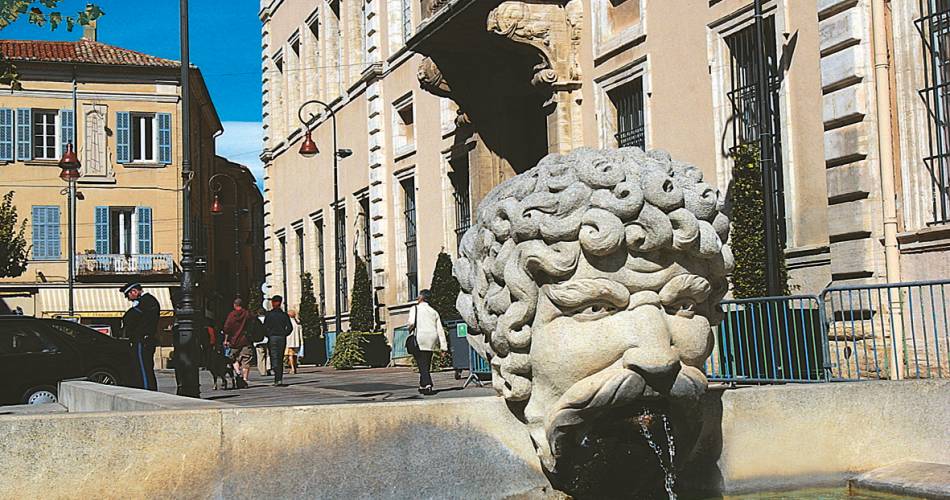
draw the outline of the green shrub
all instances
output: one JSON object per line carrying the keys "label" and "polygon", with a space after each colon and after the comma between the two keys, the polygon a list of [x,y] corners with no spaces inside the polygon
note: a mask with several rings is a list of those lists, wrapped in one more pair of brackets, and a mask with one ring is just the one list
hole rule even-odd
{"label": "green shrub", "polygon": [[432,295],[429,305],[435,309],[439,314],[443,322],[448,322],[462,319],[455,306],[460,290],[459,283],[452,273],[453,264],[450,256],[443,251],[438,256],[433,275],[430,288]]}
{"label": "green shrub", "polygon": [[[732,186],[730,192],[732,204],[732,225],[730,242],[735,261],[735,267],[732,276],[734,298],[745,298],[764,297],[768,295],[767,261],[764,212],[765,202],[759,158],[759,147],[756,143],[737,146],[733,154],[734,165]],[[778,247],[779,280],[783,285],[783,293],[788,295],[787,272],[784,255],[784,245],[780,241]]]}
{"label": "green shrub", "polygon": [[361,332],[345,332],[338,335],[330,362],[333,367],[337,369],[350,369],[358,366],[365,365],[366,361],[364,357],[363,346],[363,337]]}
{"label": "green shrub", "polygon": [[350,326],[350,330],[361,332],[370,332],[376,330],[375,326],[371,286],[366,265],[363,259],[357,258],[354,271],[353,287],[351,295]]}
{"label": "green shrub", "polygon": [[303,275],[303,284],[299,311],[298,316],[302,330],[303,338],[307,340],[320,338],[322,331],[322,319],[314,292],[314,288],[312,279],[312,275],[308,272]]}

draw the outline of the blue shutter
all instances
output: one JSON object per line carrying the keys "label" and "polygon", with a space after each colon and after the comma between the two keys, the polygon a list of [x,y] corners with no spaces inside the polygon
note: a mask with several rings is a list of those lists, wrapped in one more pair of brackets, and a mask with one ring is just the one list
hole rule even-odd
{"label": "blue shutter", "polygon": [[158,128],[159,160],[160,163],[167,164],[171,163],[171,115],[168,113],[157,113]]}
{"label": "blue shutter", "polygon": [[102,255],[110,253],[109,206],[97,206],[95,209],[95,249],[96,253]]}
{"label": "blue shutter", "polygon": [[117,145],[116,156],[117,163],[126,163],[130,162],[130,112],[116,112],[116,141]]}
{"label": "blue shutter", "polygon": [[13,110],[8,108],[4,108],[0,110],[0,161],[12,161],[14,158],[14,117]]}
{"label": "blue shutter", "polygon": [[32,230],[33,258],[36,260],[43,260],[58,259],[61,253],[60,242],[60,214],[59,207],[51,206],[34,206],[32,209]]}
{"label": "blue shutter", "polygon": [[60,146],[60,155],[65,154],[68,142],[73,144],[73,150],[78,153],[75,138],[75,125],[74,114],[72,110],[63,109],[59,111]]}
{"label": "blue shutter", "polygon": [[32,110],[29,108],[18,108],[16,119],[16,139],[17,149],[16,156],[18,160],[28,160],[32,159]]}
{"label": "blue shutter", "polygon": [[152,209],[149,207],[138,207],[137,211],[138,229],[137,227],[138,237],[138,249],[140,254],[152,254]]}

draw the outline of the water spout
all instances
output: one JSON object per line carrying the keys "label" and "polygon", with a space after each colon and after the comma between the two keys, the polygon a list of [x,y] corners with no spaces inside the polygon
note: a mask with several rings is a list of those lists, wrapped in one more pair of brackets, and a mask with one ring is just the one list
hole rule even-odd
{"label": "water spout", "polygon": [[656,442],[650,429],[658,416],[648,409],[644,409],[642,413],[638,416],[637,421],[640,427],[640,432],[650,447],[656,455],[660,466],[665,475],[664,484],[665,488],[670,500],[676,500],[677,496],[674,490],[676,479],[674,464],[675,454],[675,446],[668,416],[664,413],[660,413],[659,416],[662,420],[667,444],[669,460],[667,464],[661,444]]}

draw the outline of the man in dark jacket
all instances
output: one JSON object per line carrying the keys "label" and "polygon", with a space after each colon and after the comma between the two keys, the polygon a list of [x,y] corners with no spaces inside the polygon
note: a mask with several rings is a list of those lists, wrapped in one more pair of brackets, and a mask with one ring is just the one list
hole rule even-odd
{"label": "man in dark jacket", "polygon": [[158,391],[157,382],[154,372],[154,353],[158,344],[157,329],[161,309],[158,300],[150,294],[144,291],[139,283],[130,283],[122,287],[121,291],[128,300],[132,302],[132,307],[123,315],[123,328],[125,335],[132,343],[136,369],[141,381],[140,387],[147,390]]}
{"label": "man in dark jacket", "polygon": [[271,361],[271,365],[274,375],[274,386],[278,386],[282,384],[283,368],[283,361],[284,353],[286,349],[287,337],[293,330],[292,322],[289,316],[282,308],[282,304],[283,298],[279,295],[274,295],[271,300],[272,309],[265,314],[264,325],[265,333],[268,338],[268,347]]}

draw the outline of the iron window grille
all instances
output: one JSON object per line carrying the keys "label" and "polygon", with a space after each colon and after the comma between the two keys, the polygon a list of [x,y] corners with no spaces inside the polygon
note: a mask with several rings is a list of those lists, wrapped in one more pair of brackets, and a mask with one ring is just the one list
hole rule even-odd
{"label": "iron window grille", "polygon": [[609,97],[616,109],[617,131],[615,137],[619,147],[632,147],[645,148],[645,131],[646,127],[643,78],[639,77],[632,81],[624,84],[608,93]]}
{"label": "iron window grille", "polygon": [[302,228],[300,228],[295,230],[297,250],[299,289],[302,294],[304,287],[304,279],[306,271],[305,262],[305,245],[304,232]]}
{"label": "iron window grille", "polygon": [[360,207],[363,213],[362,222],[362,231],[363,241],[358,243],[363,245],[367,275],[372,283],[372,266],[373,256],[371,250],[371,226],[369,202],[368,195],[360,200]]}
{"label": "iron window grille", "polygon": [[460,249],[461,242],[464,235],[471,226],[471,205],[469,185],[469,180],[467,168],[455,172],[453,180],[454,193],[453,194],[455,204],[456,226],[455,231],[456,237],[457,249]]}
{"label": "iron window grille", "polygon": [[418,296],[418,266],[417,243],[416,208],[414,179],[410,178],[402,182],[404,193],[404,200],[405,208],[404,212],[406,231],[406,241],[405,239],[407,268],[406,272],[408,291],[408,300],[415,300]]}
{"label": "iron window grille", "polygon": [[923,55],[926,83],[919,93],[928,111],[928,154],[923,160],[931,181],[931,207],[934,224],[950,222],[950,0],[920,0],[920,10],[923,16],[914,22],[923,40]]}
{"label": "iron window grille", "polygon": [[404,42],[408,41],[411,37],[413,28],[412,11],[412,2],[409,0],[401,0],[402,4],[402,32]]}
{"label": "iron window grille", "polygon": [[325,275],[325,267],[324,224],[322,218],[315,223],[316,228],[318,267],[318,279],[319,293],[320,315],[326,315],[326,298]]}
{"label": "iron window grille", "polygon": [[287,291],[288,287],[287,282],[288,284],[287,257],[286,239],[283,235],[277,240],[279,241],[281,261],[281,268],[283,276],[282,285],[282,296],[286,299],[288,295]]}
{"label": "iron window grille", "polygon": [[[764,47],[756,46],[756,28],[754,24],[726,37],[725,41],[730,51],[730,90],[726,93],[732,108],[734,150],[739,147],[749,145],[761,145],[760,133],[770,133],[770,143],[769,147],[773,161],[773,202],[779,242],[784,245],[786,237],[781,129],[780,100],[781,75],[779,69],[776,50],[775,21],[773,15],[763,19],[765,36]],[[762,49],[765,49],[765,62],[768,76],[769,116],[761,116],[758,91],[760,63],[759,56]]]}
{"label": "iron window grille", "polygon": [[346,212],[345,207],[337,207],[336,224],[337,224],[338,238],[336,242],[339,259],[336,265],[336,274],[337,292],[342,313],[349,310],[348,297],[347,265],[346,250]]}

